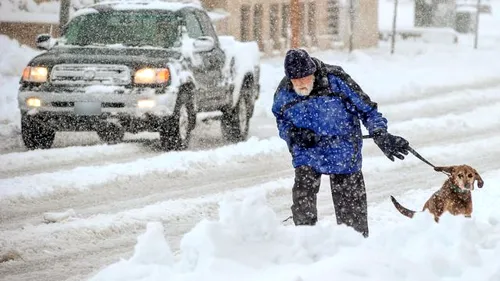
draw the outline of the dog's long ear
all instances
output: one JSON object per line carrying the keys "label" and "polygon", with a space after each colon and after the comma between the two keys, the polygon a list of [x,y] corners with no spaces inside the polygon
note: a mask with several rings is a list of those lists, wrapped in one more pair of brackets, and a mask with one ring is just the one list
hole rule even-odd
{"label": "dog's long ear", "polygon": [[475,171],[475,179],[477,182],[478,187],[481,188],[483,187],[484,183],[483,179],[481,177],[477,171]]}
{"label": "dog's long ear", "polygon": [[453,166],[437,166],[433,169],[436,171],[441,172],[445,172],[451,174],[453,171]]}

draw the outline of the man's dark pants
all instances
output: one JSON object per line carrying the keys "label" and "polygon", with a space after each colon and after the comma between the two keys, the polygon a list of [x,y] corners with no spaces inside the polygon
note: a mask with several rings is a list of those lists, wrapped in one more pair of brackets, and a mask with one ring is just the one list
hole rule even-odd
{"label": "man's dark pants", "polygon": [[[363,175],[361,171],[350,174],[340,174],[330,175],[330,180],[331,190],[337,222],[352,227],[357,231],[363,234],[364,238],[369,236],[367,213],[367,201],[365,185]],[[295,225],[314,225],[317,221],[317,194],[319,191],[321,180],[321,175],[308,166],[300,166],[295,169],[295,182],[292,190],[293,204],[291,208]]]}

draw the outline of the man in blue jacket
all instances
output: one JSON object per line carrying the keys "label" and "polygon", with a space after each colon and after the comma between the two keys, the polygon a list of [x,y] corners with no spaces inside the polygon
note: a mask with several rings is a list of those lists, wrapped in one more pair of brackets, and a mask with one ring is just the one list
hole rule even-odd
{"label": "man in blue jacket", "polygon": [[394,157],[402,160],[408,153],[409,143],[404,138],[387,133],[387,119],[377,110],[377,105],[341,67],[324,63],[316,58],[312,58],[304,49],[290,49],[286,55],[284,65],[286,75],[281,82],[275,94],[272,111],[276,119],[279,135],[287,144],[292,157],[292,163],[295,170],[295,179],[292,191],[293,203],[291,207],[294,225],[314,225],[317,221],[316,200],[322,174],[329,175],[332,195],[337,222],[352,227],[365,237],[369,236],[366,191],[362,170],[362,138],[361,123],[365,126],[374,141],[386,156],[394,162]]}

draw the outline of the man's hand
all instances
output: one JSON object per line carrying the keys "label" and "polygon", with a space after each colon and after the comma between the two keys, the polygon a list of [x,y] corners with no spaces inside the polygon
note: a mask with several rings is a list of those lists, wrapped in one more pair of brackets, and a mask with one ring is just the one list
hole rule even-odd
{"label": "man's hand", "polygon": [[388,133],[389,132],[385,131],[378,131],[373,134],[373,139],[375,143],[390,160],[394,162],[394,156],[402,160],[404,159],[404,155],[408,155],[409,143],[407,140],[401,137],[392,135]]}
{"label": "man's hand", "polygon": [[316,136],[315,132],[311,130],[306,128],[302,128],[292,127],[289,132],[292,145],[296,144],[303,147],[309,148],[314,146],[317,142]]}

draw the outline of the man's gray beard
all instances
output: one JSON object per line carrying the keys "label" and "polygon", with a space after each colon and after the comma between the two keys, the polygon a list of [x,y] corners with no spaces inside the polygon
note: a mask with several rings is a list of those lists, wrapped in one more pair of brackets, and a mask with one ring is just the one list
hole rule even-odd
{"label": "man's gray beard", "polygon": [[311,93],[312,89],[312,86],[308,87],[306,88],[308,89],[295,89],[296,93],[302,96],[307,96]]}

